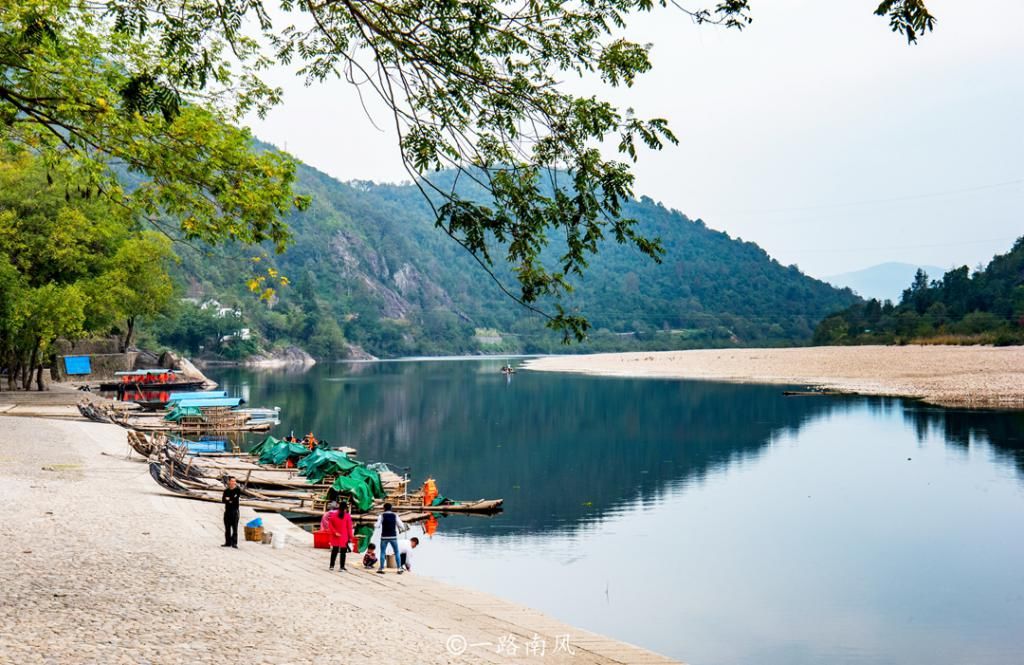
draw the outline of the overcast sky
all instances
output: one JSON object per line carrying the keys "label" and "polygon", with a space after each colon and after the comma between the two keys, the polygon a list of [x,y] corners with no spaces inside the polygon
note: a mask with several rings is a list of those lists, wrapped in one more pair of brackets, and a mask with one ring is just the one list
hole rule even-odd
{"label": "overcast sky", "polygon": [[[638,41],[652,43],[655,69],[630,91],[611,93],[610,99],[635,107],[639,115],[666,117],[681,141],[679,146],[640,157],[637,191],[732,235],[756,242],[784,264],[795,263],[811,275],[824,276],[892,260],[946,266],[985,262],[1024,232],[1024,72],[1024,0],[929,0],[928,6],[938,18],[937,29],[912,47],[888,30],[886,22],[871,15],[877,0],[754,0],[754,24],[741,33],[710,26],[695,26],[680,12],[667,8],[638,18],[628,34]],[[393,132],[377,130],[368,120],[353,91],[342,82],[308,88],[283,72],[273,80],[285,89],[285,103],[263,120],[250,123],[256,134],[341,180],[405,181]]]}

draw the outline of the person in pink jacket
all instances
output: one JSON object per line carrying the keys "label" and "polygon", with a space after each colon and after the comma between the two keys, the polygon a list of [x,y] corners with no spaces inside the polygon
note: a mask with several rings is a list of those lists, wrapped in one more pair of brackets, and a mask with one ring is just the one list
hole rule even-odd
{"label": "person in pink jacket", "polygon": [[338,507],[338,503],[332,502],[328,504],[327,509],[321,519],[320,526],[320,530],[326,532],[328,529],[330,514],[336,512]]}
{"label": "person in pink jacket", "polygon": [[340,558],[339,571],[345,572],[346,555],[350,545],[355,539],[353,522],[346,502],[342,501],[336,511],[330,512],[325,516],[326,525],[330,535],[329,543],[331,547],[330,570],[333,571],[336,559]]}

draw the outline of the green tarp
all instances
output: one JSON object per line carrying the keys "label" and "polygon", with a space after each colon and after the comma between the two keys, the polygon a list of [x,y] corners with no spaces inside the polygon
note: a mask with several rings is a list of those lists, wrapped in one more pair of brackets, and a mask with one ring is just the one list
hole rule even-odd
{"label": "green tarp", "polygon": [[175,422],[179,421],[185,417],[202,417],[202,410],[198,407],[192,407],[188,406],[182,407],[178,406],[171,410],[164,418],[165,420]]}
{"label": "green tarp", "polygon": [[321,483],[326,476],[337,476],[332,486],[334,490],[349,497],[355,508],[360,511],[366,511],[372,508],[374,499],[381,499],[385,496],[379,474],[376,470],[348,457],[345,453],[324,448],[316,448],[311,452],[303,445],[282,441],[268,435],[264,440],[248,452],[258,456],[259,464],[282,464],[291,457],[301,457],[295,465],[310,484]]}
{"label": "green tarp", "polygon": [[359,545],[358,549],[358,553],[364,553],[368,550],[368,545],[372,542],[372,538],[374,530],[374,525],[362,525],[356,526],[354,530],[358,538]]}
{"label": "green tarp", "polygon": [[362,466],[359,462],[349,459],[343,452],[318,448],[299,462],[298,466],[311,483],[320,483],[325,476],[340,475],[347,473],[353,469]]}
{"label": "green tarp", "polygon": [[374,498],[385,498],[379,475],[375,472],[362,465],[358,465],[349,471],[347,475],[339,475],[332,486],[334,490],[349,496],[357,509],[364,512],[372,508]]}
{"label": "green tarp", "polygon": [[270,435],[267,435],[264,440],[248,451],[252,455],[258,457],[262,455],[265,450],[281,442],[282,441]]}
{"label": "green tarp", "polygon": [[301,444],[280,441],[273,445],[266,447],[261,454],[258,460],[260,464],[272,464],[277,465],[284,464],[288,459],[308,456],[310,452],[305,446]]}

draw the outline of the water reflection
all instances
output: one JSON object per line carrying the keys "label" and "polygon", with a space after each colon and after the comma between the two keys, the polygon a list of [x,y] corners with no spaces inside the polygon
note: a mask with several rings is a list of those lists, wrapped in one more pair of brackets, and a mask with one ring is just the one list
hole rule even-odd
{"label": "water reflection", "polygon": [[[500,373],[501,361],[366,363],[319,366],[304,375],[231,371],[217,377],[226,390],[247,387],[253,404],[282,406],[280,433],[313,431],[329,440],[358,448],[362,459],[387,461],[410,469],[417,480],[429,475],[438,479],[443,493],[460,498],[505,497],[507,514],[518,530],[541,531],[567,528],[599,517],[621,502],[656,500],[667,488],[686,482],[701,482],[712,469],[756,456],[779,433],[797,430],[804,422],[843,404],[821,398],[784,398],[779,387],[667,381],[622,380],[519,372],[510,381]],[[459,528],[504,531],[506,525],[463,519]]]}
{"label": "water reflection", "polygon": [[944,437],[948,445],[961,447],[965,449],[982,444],[989,445],[1001,461],[1015,465],[1019,472],[1024,476],[1024,412],[982,411],[943,409],[908,403],[904,409],[904,419],[912,424],[919,439],[924,439],[934,432]]}
{"label": "water reflection", "polygon": [[865,408],[878,416],[901,410],[921,438],[934,429],[952,445],[969,445],[971,440],[990,441],[1001,457],[1024,470],[1024,415],[934,409],[892,398],[824,397],[784,397],[780,386],[738,385],[703,382],[638,380],[520,372],[510,378],[499,373],[503,360],[463,361],[323,364],[301,372],[228,370],[216,377],[225,390],[248,393],[251,405],[283,407],[277,434],[314,432],[332,443],[357,447],[361,459],[386,461],[411,471],[415,481],[433,475],[446,495],[465,499],[505,497],[507,521],[457,520],[452,526],[484,535],[512,530],[535,532],[569,528],[601,517],[619,504],[655,501],[669,487],[702,482],[710,471],[755,458],[780,435],[794,433],[811,420]]}

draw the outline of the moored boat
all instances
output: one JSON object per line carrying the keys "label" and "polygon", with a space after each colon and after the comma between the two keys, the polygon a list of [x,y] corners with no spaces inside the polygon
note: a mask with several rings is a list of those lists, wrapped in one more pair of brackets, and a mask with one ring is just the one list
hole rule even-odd
{"label": "moored boat", "polygon": [[[501,512],[502,499],[481,499],[473,501],[454,501],[438,496],[432,479],[425,483],[424,490],[431,486],[432,491],[408,493],[408,479],[395,473],[384,464],[364,464],[336,451],[321,449],[306,453],[302,461],[309,459],[309,463],[287,467],[266,464],[251,455],[205,457],[189,453],[187,446],[173,443],[160,435],[149,437],[139,432],[131,432],[128,437],[132,448],[162,468],[154,479],[174,492],[184,488],[193,492],[221,492],[228,476],[236,477],[245,495],[266,504],[261,509],[320,516],[330,500],[342,496],[352,504],[354,515],[377,514],[382,512],[384,502],[390,502],[401,512],[488,514]],[[262,457],[273,459],[274,453],[289,452],[280,445],[293,446],[298,444],[276,441],[264,441]]]}
{"label": "moored boat", "polygon": [[116,381],[100,383],[99,389],[103,392],[116,392],[120,394],[143,390],[174,390],[183,391],[200,389],[207,383],[201,380],[195,380],[186,378],[183,372],[177,370],[163,369],[147,369],[115,372]]}

